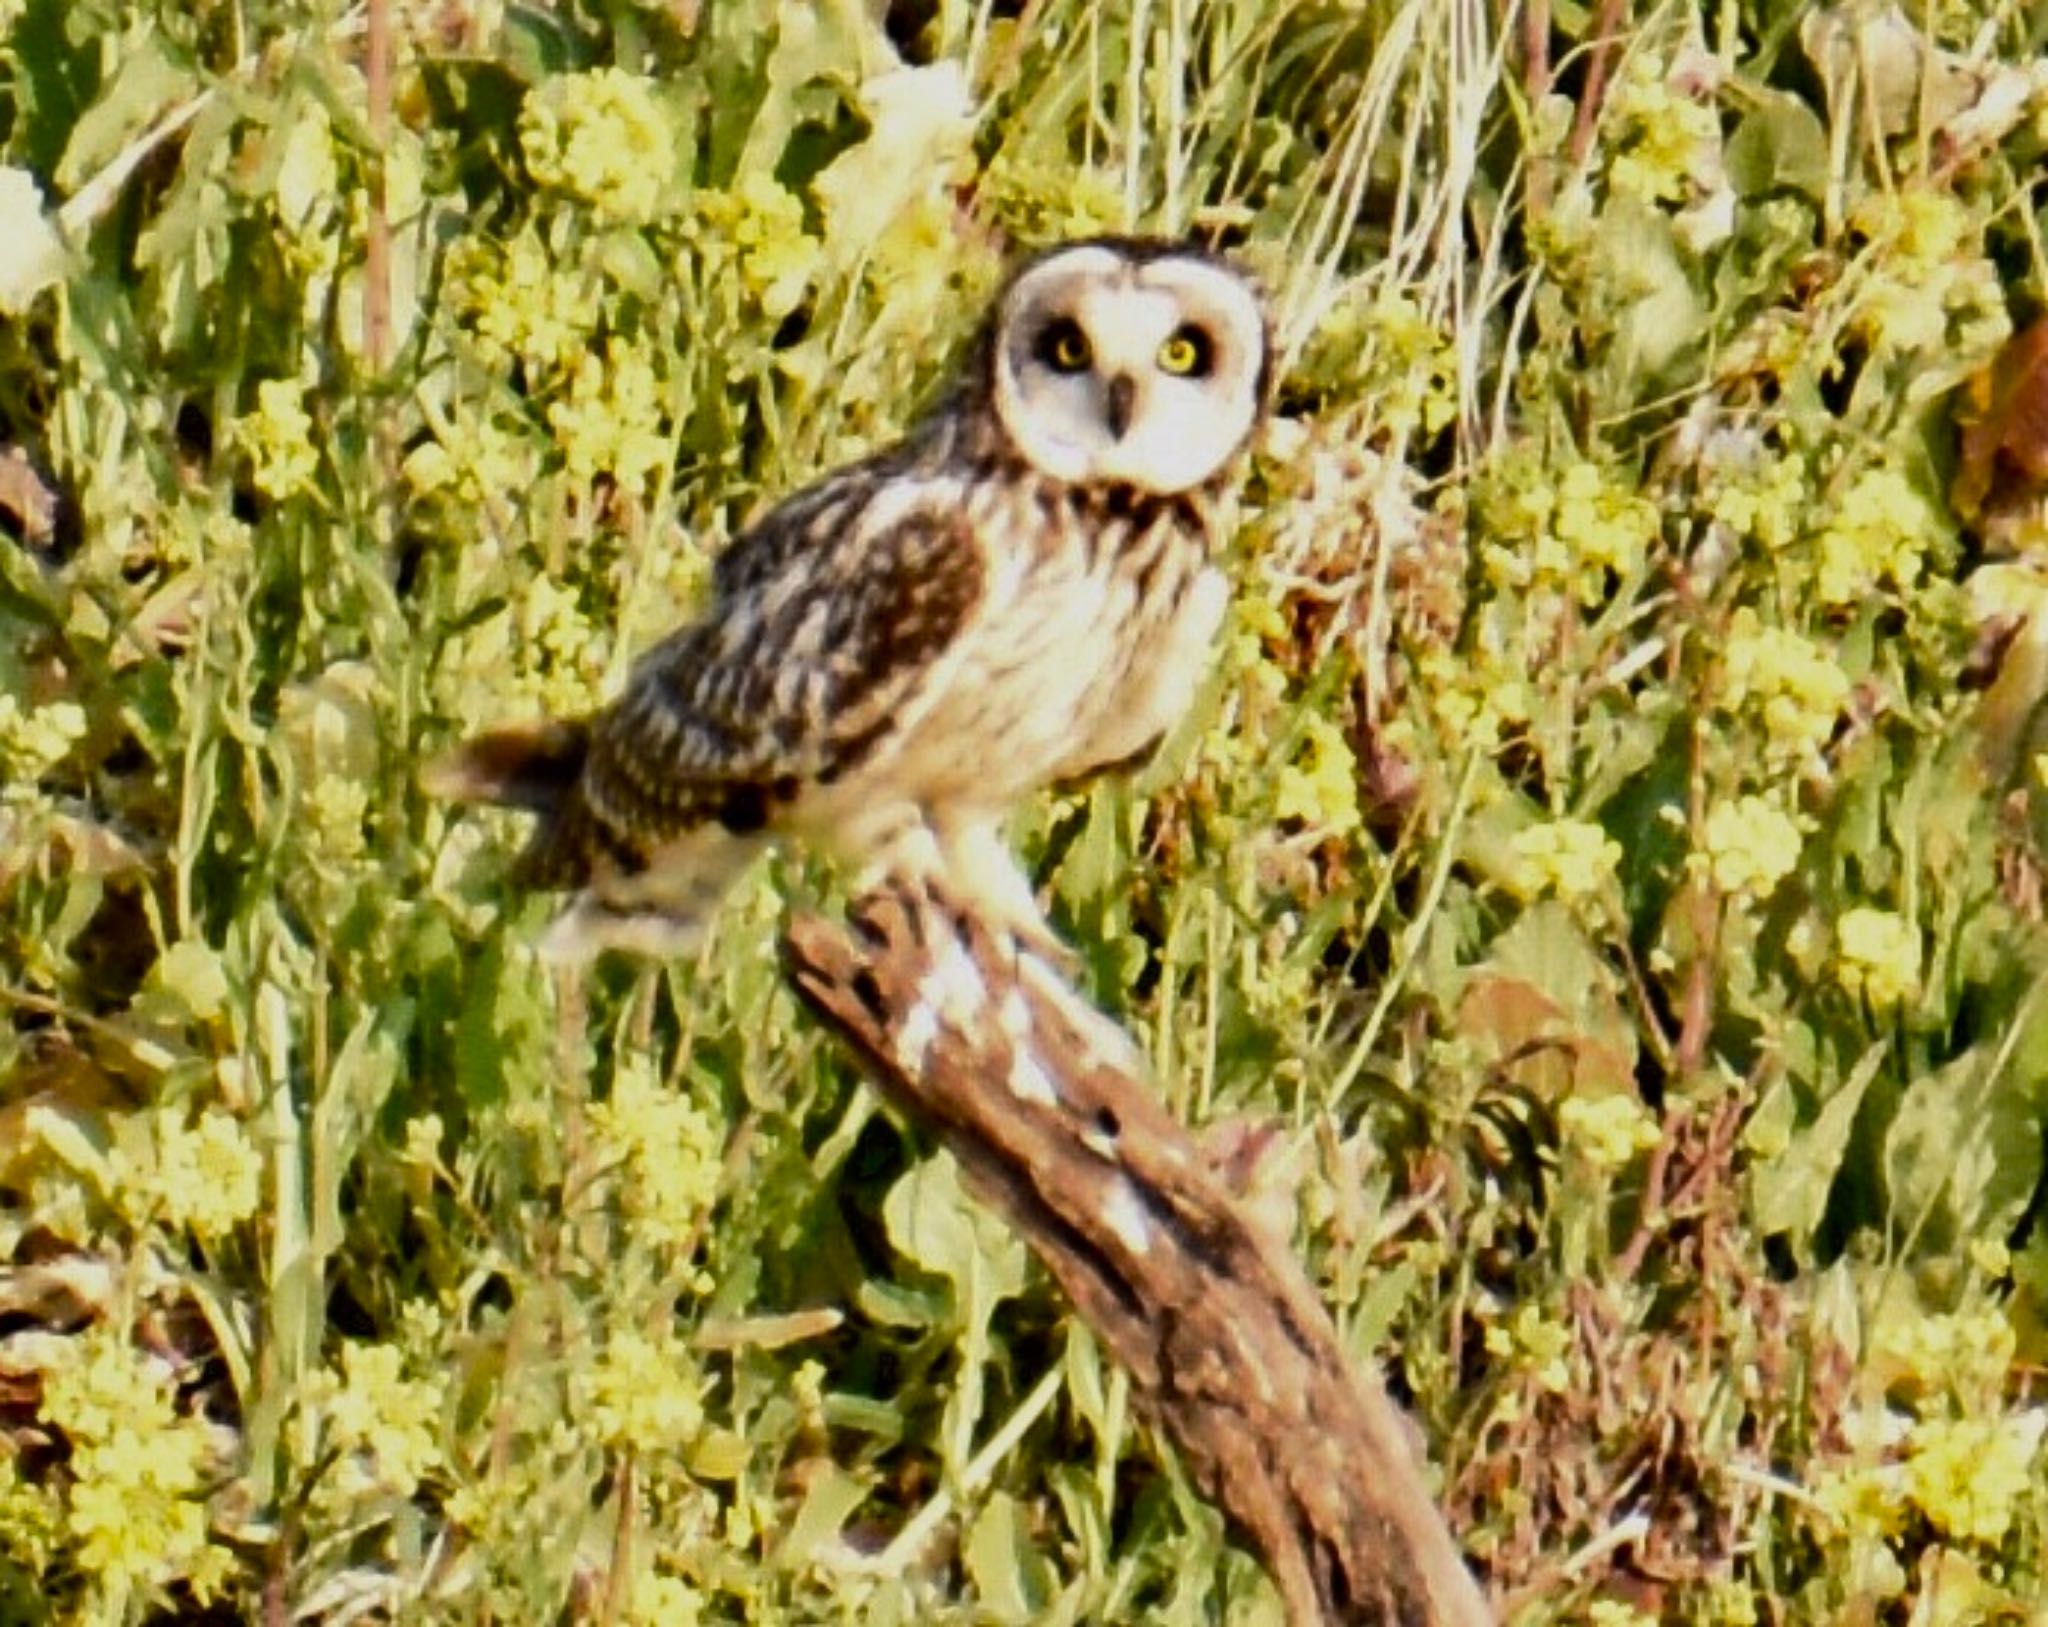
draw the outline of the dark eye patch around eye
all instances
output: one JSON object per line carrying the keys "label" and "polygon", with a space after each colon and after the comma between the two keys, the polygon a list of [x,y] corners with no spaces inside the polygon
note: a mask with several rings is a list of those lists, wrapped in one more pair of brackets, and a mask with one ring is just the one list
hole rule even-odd
{"label": "dark eye patch around eye", "polygon": [[1185,371],[1185,376],[1199,378],[1208,376],[1214,371],[1216,349],[1214,341],[1208,330],[1193,322],[1181,324],[1168,343],[1185,343],[1193,348],[1194,361]]}
{"label": "dark eye patch around eye", "polygon": [[1073,318],[1062,316],[1054,319],[1041,328],[1033,345],[1033,353],[1038,361],[1057,372],[1076,373],[1086,369],[1092,358],[1092,351],[1085,333]]}

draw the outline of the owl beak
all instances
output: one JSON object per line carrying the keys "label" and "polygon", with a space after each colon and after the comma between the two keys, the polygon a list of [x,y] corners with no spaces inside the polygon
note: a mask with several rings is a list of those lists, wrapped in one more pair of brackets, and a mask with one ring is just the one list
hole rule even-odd
{"label": "owl beak", "polygon": [[1136,390],[1135,382],[1129,375],[1119,374],[1111,377],[1106,384],[1106,420],[1113,438],[1120,441],[1128,429],[1133,415]]}

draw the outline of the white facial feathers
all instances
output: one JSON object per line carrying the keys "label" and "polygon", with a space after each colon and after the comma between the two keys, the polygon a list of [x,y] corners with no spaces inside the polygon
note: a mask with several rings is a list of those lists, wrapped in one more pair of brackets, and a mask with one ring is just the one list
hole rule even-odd
{"label": "white facial feathers", "polygon": [[1254,285],[1225,263],[1196,252],[1130,253],[1113,244],[1088,244],[1053,252],[1024,272],[1008,290],[998,318],[993,378],[995,407],[1004,429],[1023,456],[1043,474],[1078,484],[1123,484],[1160,495],[1183,491],[1214,477],[1241,447],[1259,419],[1267,329]]}

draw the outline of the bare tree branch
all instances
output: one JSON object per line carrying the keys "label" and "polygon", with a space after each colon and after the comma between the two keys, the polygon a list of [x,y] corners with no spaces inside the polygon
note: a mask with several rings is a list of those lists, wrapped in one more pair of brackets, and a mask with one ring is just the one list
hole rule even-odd
{"label": "bare tree branch", "polygon": [[813,916],[792,923],[784,951],[800,994],[859,1055],[879,1088],[905,1113],[932,1128],[969,1174],[981,1196],[1016,1225],[1132,1379],[1139,1406],[1175,1442],[1194,1476],[1271,1568],[1295,1624],[1487,1624],[1494,1619],[1428,1496],[1402,1420],[1375,1380],[1351,1369],[1313,1287],[1280,1238],[1257,1224],[1142,1080],[1142,1064],[1124,1033],[1072,990],[1053,966],[928,889],[893,880],[856,905],[852,932]]}

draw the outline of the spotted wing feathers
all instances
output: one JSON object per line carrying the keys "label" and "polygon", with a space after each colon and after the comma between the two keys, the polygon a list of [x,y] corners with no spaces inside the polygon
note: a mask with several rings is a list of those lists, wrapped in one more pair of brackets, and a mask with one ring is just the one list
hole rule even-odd
{"label": "spotted wing feathers", "polygon": [[769,824],[776,807],[815,783],[830,783],[861,762],[899,718],[899,708],[976,611],[984,594],[985,563],[964,516],[935,507],[917,505],[873,529],[857,523],[815,538],[813,549],[791,552],[780,536],[763,537],[763,545],[784,544],[779,569],[748,575],[744,557],[725,579],[736,585],[705,620],[672,636],[641,662],[621,699],[596,719],[581,791],[606,823],[642,843],[714,818],[739,833]]}
{"label": "spotted wing feathers", "polygon": [[715,823],[740,836],[767,828],[782,807],[858,765],[889,735],[918,686],[982,605],[988,567],[969,523],[947,490],[924,495],[874,483],[876,471],[855,469],[770,514],[720,561],[705,618],[672,634],[640,660],[619,700],[587,719],[498,732],[470,742],[429,770],[428,788],[438,794],[532,808],[544,816],[518,868],[527,886],[570,889],[600,873],[632,874],[684,833]]}

